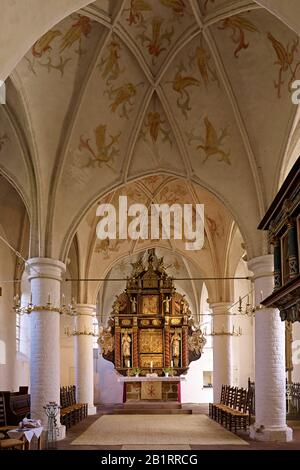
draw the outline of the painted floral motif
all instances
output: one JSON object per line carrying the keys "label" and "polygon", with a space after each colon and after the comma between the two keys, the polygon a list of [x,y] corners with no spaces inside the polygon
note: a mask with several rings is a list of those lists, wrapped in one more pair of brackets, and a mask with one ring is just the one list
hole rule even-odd
{"label": "painted floral motif", "polygon": [[163,181],[163,179],[162,177],[157,175],[153,175],[145,178],[142,180],[143,184],[147,187],[148,191],[150,188],[150,190],[153,194],[155,191]]}
{"label": "painted floral motif", "polygon": [[176,18],[177,17],[183,17],[185,13],[186,5],[184,0],[159,0],[162,5],[172,10],[172,11]]}
{"label": "painted floral motif", "polygon": [[296,61],[295,55],[298,52],[299,38],[295,39],[290,43],[286,47],[269,32],[267,36],[271,43],[275,52],[277,59],[274,63],[275,65],[279,66],[278,79],[274,81],[274,86],[277,91],[278,98],[281,98],[281,93],[282,87],[285,82],[283,78],[284,72],[290,76],[288,83],[288,89],[291,93],[291,86],[293,82],[296,78],[296,73],[300,64],[300,60]]}
{"label": "painted floral motif", "polygon": [[209,52],[205,49],[201,40],[201,43],[195,50],[194,54],[191,56],[189,56],[189,65],[196,64],[204,85],[206,89],[211,81],[217,82],[219,86],[219,80],[215,69],[211,63],[211,56]]}
{"label": "painted floral motif", "polygon": [[136,25],[143,21],[144,19],[143,13],[148,11],[152,11],[152,6],[145,0],[131,0],[130,3],[130,7],[129,9],[125,9],[124,12],[128,13],[127,21],[131,27],[132,24]]}
{"label": "painted floral motif", "polygon": [[171,205],[172,203],[176,203],[191,202],[188,200],[189,196],[185,187],[184,188],[181,184],[177,184],[171,187],[165,186],[161,192],[160,193],[158,199],[160,204],[161,203],[167,203]]}
{"label": "painted floral motif", "polygon": [[170,137],[171,130],[166,126],[165,127],[166,121],[162,119],[160,113],[156,111],[152,111],[148,113],[142,129],[139,135],[145,140],[147,139],[147,135],[149,134],[152,144],[155,145],[159,137],[162,137],[162,142],[168,141],[172,147],[172,141]]}
{"label": "painted floral motif", "polygon": [[217,29],[224,30],[228,30],[232,31],[230,37],[233,42],[237,46],[234,52],[234,56],[238,57],[239,53],[242,49],[246,49],[249,47],[249,43],[246,42],[245,37],[245,32],[259,32],[256,26],[249,20],[240,15],[236,15],[227,18],[221,21],[221,25]]}
{"label": "painted floral motif", "polygon": [[205,155],[203,162],[204,164],[208,159],[208,158],[214,155],[219,155],[219,161],[223,161],[229,165],[231,164],[230,159],[230,149],[227,153],[221,148],[224,144],[224,139],[229,135],[227,127],[221,130],[219,137],[213,124],[209,120],[207,116],[204,118],[205,132],[205,138],[200,135],[196,135],[193,131],[191,133],[187,133],[188,141],[190,145],[193,141],[197,141],[202,142],[196,148],[203,151]]}
{"label": "painted floral motif", "polygon": [[218,216],[218,220],[220,223],[218,224],[215,219],[212,218],[207,215],[205,217],[209,230],[210,234],[214,237],[222,238],[224,234],[224,227],[222,222],[222,218],[219,213]]}
{"label": "painted floral motif", "polygon": [[119,250],[119,246],[121,242],[120,240],[116,239],[112,240],[108,238],[101,240],[96,244],[95,251],[97,253],[102,254],[104,259],[109,259],[111,254],[111,253],[120,251]]}
{"label": "painted floral motif", "polygon": [[115,36],[107,47],[107,54],[103,57],[98,65],[99,70],[102,71],[101,77],[105,80],[107,85],[111,85],[111,82],[119,78],[122,73],[124,73],[125,69],[120,67],[120,56],[121,44]]}
{"label": "painted floral motif", "polygon": [[173,81],[165,83],[171,83],[174,91],[179,95],[177,99],[177,105],[181,110],[186,119],[188,116],[187,112],[191,110],[190,103],[190,95],[188,89],[190,87],[200,86],[200,81],[192,76],[187,74],[188,73],[183,74],[183,72],[186,72],[186,69],[182,63],[178,66],[178,70],[174,77]]}
{"label": "painted floral motif", "polygon": [[141,41],[142,46],[147,48],[148,52],[152,57],[152,65],[155,65],[157,59],[162,52],[166,50],[171,43],[171,39],[174,33],[174,27],[172,26],[168,29],[163,30],[163,19],[155,17],[153,17],[151,24],[151,32],[148,36],[146,33],[148,26],[147,22],[141,22],[141,28],[145,29],[142,33],[137,35],[137,39]]}
{"label": "painted floral motif", "polygon": [[115,156],[119,155],[119,150],[117,146],[119,144],[119,140],[121,133],[114,136],[110,134],[108,139],[107,132],[107,125],[100,125],[94,130],[95,136],[96,152],[90,143],[90,139],[82,136],[80,137],[79,150],[87,150],[89,157],[89,161],[86,167],[93,166],[97,166],[101,168],[103,164],[104,164],[114,171],[114,168],[110,165]]}
{"label": "painted floral motif", "polygon": [[117,88],[110,87],[108,90],[104,91],[104,94],[107,94],[110,101],[111,101],[110,108],[114,114],[118,109],[120,111],[119,116],[129,119],[129,115],[130,109],[134,104],[134,98],[136,95],[138,86],[144,85],[144,83],[142,82],[135,85],[129,82]]}
{"label": "painted floral motif", "polygon": [[[64,34],[58,29],[53,29],[44,34],[32,47],[31,52],[32,57],[25,57],[30,71],[36,75],[36,66],[46,68],[49,74],[53,70],[59,71],[62,77],[66,66],[71,60],[71,57],[65,57],[64,53],[69,51],[78,44],[78,48],[73,50],[78,54],[81,55],[87,52],[82,49],[82,41],[88,37],[92,29],[92,21],[87,17],[80,15],[76,15],[76,19],[75,21]],[[57,50],[59,58],[55,60],[52,56],[54,42],[57,43]]]}
{"label": "painted floral motif", "polygon": [[6,142],[10,140],[9,139],[7,135],[8,134],[3,134],[1,135],[0,136],[0,151],[1,151]]}

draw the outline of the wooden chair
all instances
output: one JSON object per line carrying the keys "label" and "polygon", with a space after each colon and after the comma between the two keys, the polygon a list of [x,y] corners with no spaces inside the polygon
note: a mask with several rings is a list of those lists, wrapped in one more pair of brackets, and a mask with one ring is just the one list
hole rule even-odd
{"label": "wooden chair", "polygon": [[18,439],[10,439],[8,436],[8,431],[16,428],[16,426],[8,426],[6,421],[5,404],[4,400],[3,393],[0,393],[0,435],[2,435],[2,437],[0,437],[0,450],[11,449],[15,449],[19,447],[23,450],[25,445],[23,441]]}
{"label": "wooden chair", "polygon": [[61,423],[65,425],[68,428],[74,424],[78,423],[87,416],[88,412],[88,403],[76,403],[76,385],[66,387],[61,387],[60,391],[61,417]]}
{"label": "wooden chair", "polygon": [[12,426],[7,425],[6,414],[4,397],[2,391],[0,394],[0,435],[2,434],[5,439],[7,437],[7,433],[8,431],[16,428],[16,426],[14,425],[10,425]]}
{"label": "wooden chair", "polygon": [[251,415],[250,411],[251,407],[251,391],[244,389],[240,389],[239,398],[237,402],[237,406],[233,409],[228,409],[226,412],[226,419],[225,417],[226,426],[231,432],[233,428],[235,433],[236,433],[238,429],[242,429],[246,430],[249,423],[250,425]]}
{"label": "wooden chair", "polygon": [[247,426],[251,424],[251,416],[253,397],[253,387],[247,390],[242,388],[228,386],[222,385],[220,403],[211,403],[209,406],[209,414],[211,418],[217,421],[222,425],[224,425],[231,431],[237,432],[238,429],[247,429]]}
{"label": "wooden chair", "polygon": [[22,450],[24,450],[25,446],[25,442],[21,440],[17,439],[13,439],[7,438],[9,439],[4,439],[0,440],[0,450],[15,449],[19,447]]}
{"label": "wooden chair", "polygon": [[222,385],[221,390],[220,402],[218,403],[209,403],[209,416],[213,419],[215,420],[216,418],[217,413],[217,409],[219,405],[225,404],[228,391],[229,387],[226,385]]}

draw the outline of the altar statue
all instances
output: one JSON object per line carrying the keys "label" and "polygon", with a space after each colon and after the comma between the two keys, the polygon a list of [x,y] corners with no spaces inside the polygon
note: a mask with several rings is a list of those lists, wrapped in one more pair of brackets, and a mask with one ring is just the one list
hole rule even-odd
{"label": "altar statue", "polygon": [[175,332],[173,336],[171,341],[172,351],[172,355],[174,363],[174,366],[177,367],[179,366],[180,350],[180,337],[175,329]]}
{"label": "altar statue", "polygon": [[131,303],[131,311],[132,313],[136,313],[136,309],[137,301],[135,297],[131,297],[130,299]]}
{"label": "altar statue", "polygon": [[171,298],[167,296],[163,301],[163,302],[165,305],[165,313],[170,313],[170,308]]}
{"label": "altar statue", "polygon": [[181,312],[183,315],[187,314],[188,309],[188,305],[189,306],[187,301],[185,297],[185,295],[183,295],[181,300],[180,302],[181,308]]}
{"label": "altar statue", "polygon": [[124,332],[122,339],[122,352],[124,360],[126,366],[128,366],[128,362],[130,361],[131,351],[130,342],[131,344],[131,339],[127,331]]}

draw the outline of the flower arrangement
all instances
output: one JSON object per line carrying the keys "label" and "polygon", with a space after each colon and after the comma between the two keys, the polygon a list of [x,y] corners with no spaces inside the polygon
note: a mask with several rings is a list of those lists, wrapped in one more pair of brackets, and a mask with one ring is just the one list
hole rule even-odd
{"label": "flower arrangement", "polygon": [[165,376],[171,375],[172,377],[173,373],[173,368],[171,367],[167,367],[163,369]]}
{"label": "flower arrangement", "polygon": [[139,376],[139,375],[141,371],[141,369],[139,368],[132,368],[131,375],[134,376]]}

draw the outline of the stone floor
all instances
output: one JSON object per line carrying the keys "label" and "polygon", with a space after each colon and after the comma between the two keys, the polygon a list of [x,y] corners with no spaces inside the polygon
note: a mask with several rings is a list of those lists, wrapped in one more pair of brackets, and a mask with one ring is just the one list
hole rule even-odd
{"label": "stone floor", "polygon": [[[248,442],[249,445],[245,446],[233,446],[228,445],[224,446],[208,445],[210,446],[190,446],[191,450],[271,450],[275,449],[280,450],[300,450],[300,422],[294,421],[288,424],[293,428],[294,434],[294,440],[290,443],[263,443],[250,440],[246,433],[242,432],[238,434],[241,438]],[[96,420],[101,416],[107,414],[113,414],[114,410],[113,406],[99,406],[97,415],[91,416],[85,419],[83,422],[79,423],[68,430],[66,439],[57,443],[57,448],[60,450],[122,450],[122,445],[110,446],[79,446],[71,445],[71,442],[77,438],[81,434]],[[207,405],[191,405],[193,409],[193,413],[202,413],[207,414],[208,410]]]}

